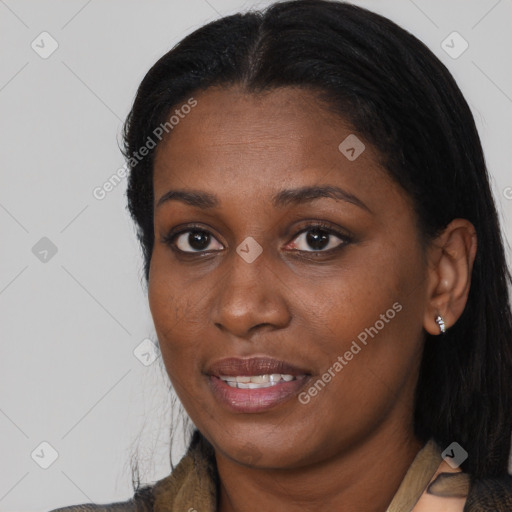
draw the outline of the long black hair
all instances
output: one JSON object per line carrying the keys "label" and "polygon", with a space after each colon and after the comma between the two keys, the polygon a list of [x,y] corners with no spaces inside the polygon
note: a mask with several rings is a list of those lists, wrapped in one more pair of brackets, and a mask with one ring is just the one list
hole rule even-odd
{"label": "long black hair", "polygon": [[415,435],[425,443],[431,437],[443,448],[456,441],[470,454],[461,467],[476,478],[498,476],[507,472],[512,426],[512,323],[508,286],[512,279],[506,265],[504,246],[480,140],[469,106],[448,70],[421,41],[386,18],[351,4],[322,0],[296,0],[273,4],[265,10],[228,16],[205,25],[186,37],[154,64],[141,83],[124,129],[124,151],[130,170],[127,193],[128,207],[138,229],[147,281],[154,240],[152,172],[154,149],[143,159],[134,159],[133,154],[155,137],[155,129],[165,124],[174,109],[187,103],[195,93],[213,86],[240,86],[250,94],[286,86],[312,90],[333,111],[352,124],[353,130],[377,149],[384,169],[411,196],[418,219],[418,228],[425,246],[455,218],[467,218],[476,228],[478,247],[472,273],[469,297],[463,314],[444,336],[425,335],[425,345],[416,392],[414,416]]}

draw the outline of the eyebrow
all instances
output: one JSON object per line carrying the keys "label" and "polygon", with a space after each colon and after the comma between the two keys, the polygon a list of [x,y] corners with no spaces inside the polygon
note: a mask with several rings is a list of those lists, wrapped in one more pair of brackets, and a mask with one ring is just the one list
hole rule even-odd
{"label": "eyebrow", "polygon": [[[296,205],[312,201],[321,198],[327,198],[338,199],[355,205],[371,213],[371,210],[366,206],[364,202],[352,194],[338,187],[329,185],[322,186],[308,186],[292,189],[286,189],[279,192],[272,197],[272,203],[275,208],[283,207],[290,204]],[[220,206],[220,201],[217,196],[212,193],[194,190],[169,190],[157,201],[156,208],[167,202],[173,200],[180,201],[191,206],[206,209],[216,208]]]}

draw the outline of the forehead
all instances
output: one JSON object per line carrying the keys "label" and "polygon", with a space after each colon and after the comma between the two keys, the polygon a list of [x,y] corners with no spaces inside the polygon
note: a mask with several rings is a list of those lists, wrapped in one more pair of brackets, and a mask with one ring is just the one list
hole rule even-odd
{"label": "forehead", "polygon": [[[154,169],[155,200],[169,188],[201,188],[213,190],[220,196],[235,192],[240,196],[273,194],[278,189],[292,185],[333,184],[354,187],[368,194],[381,185],[394,186],[378,162],[378,155],[372,147],[361,140],[347,122],[320,103],[312,91],[293,88],[281,88],[257,94],[247,93],[238,88],[211,88],[193,95],[198,104],[179,120],[167,138],[162,141],[156,151]],[[364,151],[354,160],[348,159],[338,147],[346,140],[353,141],[354,135],[364,146]]]}

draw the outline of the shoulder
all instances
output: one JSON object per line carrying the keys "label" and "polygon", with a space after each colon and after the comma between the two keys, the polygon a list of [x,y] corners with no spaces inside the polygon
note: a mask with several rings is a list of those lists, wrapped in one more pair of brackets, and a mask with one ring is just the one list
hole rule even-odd
{"label": "shoulder", "polygon": [[153,486],[146,486],[135,493],[134,497],[126,501],[107,504],[93,504],[93,503],[68,506],[62,508],[54,509],[48,512],[153,512],[153,504],[154,500],[153,495]]}
{"label": "shoulder", "polygon": [[480,479],[474,480],[471,484],[468,495],[464,512],[510,512],[512,509],[512,475],[505,475],[500,477]]}
{"label": "shoulder", "polygon": [[136,510],[133,505],[130,501],[122,502],[101,505],[95,504],[83,504],[79,505],[67,506],[62,508],[54,509],[48,512],[114,512],[135,512]]}
{"label": "shoulder", "polygon": [[[152,484],[137,489],[133,497],[126,501],[107,504],[95,504],[91,503],[75,505],[52,510],[48,512],[151,512],[168,510],[170,504],[177,504],[182,505],[186,500],[189,492],[197,502],[197,491],[205,487],[209,493],[213,495],[214,488],[211,464],[213,460],[213,449],[204,444],[206,442],[196,429],[186,454],[168,476]],[[194,507],[185,507],[184,511]]]}
{"label": "shoulder", "polygon": [[436,511],[451,512],[512,512],[512,476],[507,474],[499,477],[474,478],[470,474],[452,469],[444,461],[433,477],[414,507],[412,512],[432,512]]}

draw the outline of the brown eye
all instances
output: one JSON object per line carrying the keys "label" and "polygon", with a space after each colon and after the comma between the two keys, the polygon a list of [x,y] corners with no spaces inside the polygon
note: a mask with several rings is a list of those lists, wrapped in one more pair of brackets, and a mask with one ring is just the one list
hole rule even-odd
{"label": "brown eye", "polygon": [[183,231],[172,236],[167,243],[174,245],[179,250],[186,253],[201,252],[207,250],[222,250],[223,246],[217,241],[217,247],[210,247],[211,243],[217,240],[207,231],[194,229],[192,230]]}
{"label": "brown eye", "polygon": [[349,238],[333,231],[332,229],[327,229],[320,226],[312,226],[300,233],[292,242],[292,248],[300,251],[311,252],[327,252],[338,248],[350,242]]}

